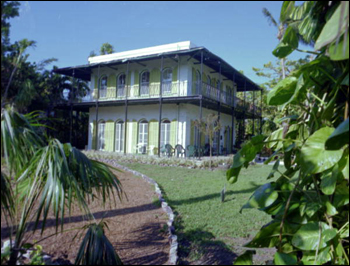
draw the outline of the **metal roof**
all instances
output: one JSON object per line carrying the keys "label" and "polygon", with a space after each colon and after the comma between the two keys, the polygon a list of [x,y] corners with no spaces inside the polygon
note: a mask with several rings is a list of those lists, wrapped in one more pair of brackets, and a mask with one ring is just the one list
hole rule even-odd
{"label": "metal roof", "polygon": [[139,62],[147,60],[158,59],[162,56],[169,57],[180,55],[188,55],[197,61],[201,62],[201,53],[203,50],[203,63],[214,70],[219,73],[221,65],[221,73],[223,77],[230,80],[234,80],[237,84],[237,91],[255,91],[262,90],[260,87],[229,64],[218,56],[214,54],[208,50],[204,47],[197,47],[193,48],[184,50],[174,51],[157,54],[142,56],[131,58],[108,61],[101,63],[95,63],[71,67],[61,68],[54,70],[55,73],[61,74],[69,76],[74,76],[83,80],[90,81],[91,77],[91,70],[100,66],[110,66],[124,64],[129,61],[130,62]]}

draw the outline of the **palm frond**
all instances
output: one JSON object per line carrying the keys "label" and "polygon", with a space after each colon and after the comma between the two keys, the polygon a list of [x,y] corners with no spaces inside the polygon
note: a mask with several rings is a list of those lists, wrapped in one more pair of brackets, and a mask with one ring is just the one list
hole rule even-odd
{"label": "palm frond", "polygon": [[103,222],[102,222],[98,224],[91,224],[85,227],[88,230],[80,246],[75,262],[76,265],[123,265],[121,260],[115,251],[113,246],[105,235],[104,228],[108,226]]}
{"label": "palm frond", "polygon": [[264,8],[263,7],[262,13],[263,11],[263,15],[268,19],[268,22],[278,28],[279,26],[277,22],[274,18],[272,14],[270,13],[268,9]]}
{"label": "palm frond", "polygon": [[12,218],[13,218],[14,211],[14,207],[13,194],[12,189],[8,180],[8,177],[4,174],[6,173],[1,172],[1,206],[9,217]]}

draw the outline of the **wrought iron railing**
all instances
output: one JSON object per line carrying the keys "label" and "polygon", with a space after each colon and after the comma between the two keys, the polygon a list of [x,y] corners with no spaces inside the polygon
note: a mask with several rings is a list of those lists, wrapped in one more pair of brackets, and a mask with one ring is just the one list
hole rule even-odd
{"label": "wrought iron railing", "polygon": [[[232,95],[232,92],[221,91],[220,89],[205,83],[193,82],[191,87],[188,85],[187,81],[162,83],[162,97],[194,96],[199,95],[209,98],[231,107],[235,106],[240,110],[248,112],[252,114],[261,115],[261,108]],[[160,97],[160,82],[156,83],[144,83],[131,85],[120,85],[116,87],[109,87],[98,92],[96,88],[89,94],[82,98],[77,100],[77,102],[92,102],[97,100],[102,101],[124,100],[125,98],[130,99],[155,98]]]}

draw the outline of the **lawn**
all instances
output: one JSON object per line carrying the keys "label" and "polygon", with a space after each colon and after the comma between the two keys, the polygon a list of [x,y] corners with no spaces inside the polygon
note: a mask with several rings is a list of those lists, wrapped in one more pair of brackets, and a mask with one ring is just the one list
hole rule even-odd
{"label": "lawn", "polygon": [[[239,247],[245,244],[262,226],[270,221],[270,217],[259,211],[254,209],[244,210],[242,214],[239,212],[241,207],[245,204],[255,189],[266,182],[266,178],[270,172],[272,167],[268,166],[256,165],[242,171],[239,181],[233,185],[226,184],[226,196],[224,204],[221,202],[220,193],[226,183],[225,170],[218,170],[212,171],[197,169],[193,169],[174,167],[165,167],[135,163],[124,164],[130,168],[140,172],[154,179],[160,186],[163,191],[167,201],[177,214],[176,229],[181,245],[180,250],[182,259],[190,263],[196,262],[203,262],[203,254],[207,252],[214,244],[216,252],[221,252],[217,249],[218,245],[226,251],[232,252],[222,256],[231,257],[226,261],[220,261],[220,263],[230,263],[237,253],[243,252]],[[212,263],[219,262],[214,259]]]}

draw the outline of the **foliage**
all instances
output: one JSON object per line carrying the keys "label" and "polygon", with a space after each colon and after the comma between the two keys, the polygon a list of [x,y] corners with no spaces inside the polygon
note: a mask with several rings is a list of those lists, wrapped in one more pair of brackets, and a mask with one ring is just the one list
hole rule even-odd
{"label": "foliage", "polygon": [[[281,15],[289,24],[274,54],[281,59],[298,48],[298,35],[315,45],[315,51],[307,52],[317,55],[314,59],[306,63],[277,84],[268,94],[267,103],[282,109],[297,108],[301,111],[295,116],[289,115],[282,119],[284,125],[269,136],[257,136],[243,146],[234,158],[232,168],[227,171],[227,180],[233,183],[237,182],[242,168],[249,166],[249,162],[264,148],[272,148],[275,152],[267,162],[278,158],[268,179],[278,174],[278,180],[270,181],[257,189],[242,209],[256,208],[272,216],[273,221],[261,229],[259,233],[245,246],[253,248],[275,247],[277,250],[274,261],[276,265],[304,265],[327,264],[340,265],[349,264],[349,113],[349,44],[348,40],[349,6],[347,1],[334,1],[330,2],[308,1],[299,6],[287,1],[282,6]],[[278,165],[282,159],[287,170],[282,171]],[[247,259],[247,255],[237,260]]]}
{"label": "foliage", "polygon": [[[2,171],[1,176],[1,206],[5,214],[6,221],[11,231],[10,236],[11,248],[10,264],[16,264],[20,250],[27,245],[26,241],[28,234],[27,230],[31,221],[34,225],[34,230],[41,229],[42,235],[46,228],[46,221],[50,212],[54,213],[56,233],[63,233],[64,221],[67,211],[70,216],[73,202],[85,213],[86,217],[93,220],[92,224],[99,227],[88,207],[88,203],[98,198],[102,200],[104,205],[107,200],[116,202],[115,196],[122,197],[121,183],[105,164],[89,159],[82,153],[68,143],[63,144],[56,139],[47,139],[42,133],[37,118],[41,113],[32,113],[25,115],[18,114],[13,108],[2,109],[1,118],[1,153],[4,157],[5,165],[8,171],[8,178]],[[100,248],[104,245],[109,245],[103,233],[99,231],[99,236],[103,235],[102,240],[95,244],[89,251],[99,253]]]}
{"label": "foliage", "polygon": [[113,46],[111,44],[107,43],[103,43],[100,49],[100,54],[102,55],[111,54],[115,52]]}

